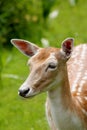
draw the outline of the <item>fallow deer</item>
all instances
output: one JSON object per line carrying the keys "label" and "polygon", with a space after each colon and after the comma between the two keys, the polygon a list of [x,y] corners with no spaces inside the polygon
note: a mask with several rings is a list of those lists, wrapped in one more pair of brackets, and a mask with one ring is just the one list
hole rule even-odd
{"label": "fallow deer", "polygon": [[66,38],[62,43],[62,44],[61,48],[48,47],[46,48],[41,48],[36,45],[25,40],[17,39],[12,39],[11,41],[14,46],[18,48],[21,52],[30,57],[31,57],[29,61],[28,60],[28,64],[30,67],[30,74],[28,77],[19,89],[19,95],[25,98],[29,98],[41,93],[47,91],[46,112],[48,122],[50,126],[51,130],[87,130],[87,44],[82,44],[75,47],[73,47],[74,38]]}

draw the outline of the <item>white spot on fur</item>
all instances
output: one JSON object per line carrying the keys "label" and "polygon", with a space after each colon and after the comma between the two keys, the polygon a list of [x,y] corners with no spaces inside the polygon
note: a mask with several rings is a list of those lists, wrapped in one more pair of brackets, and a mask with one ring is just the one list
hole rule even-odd
{"label": "white spot on fur", "polygon": [[83,79],[80,84],[80,87],[78,88],[78,92],[82,92],[83,84],[84,86],[85,82]]}
{"label": "white spot on fur", "polygon": [[85,96],[84,99],[87,100],[87,96]]}
{"label": "white spot on fur", "polygon": [[[80,103],[83,103],[82,98],[79,96],[77,97]],[[79,94],[80,94],[80,93],[79,92]]]}
{"label": "white spot on fur", "polygon": [[80,93],[78,91],[77,96],[80,96]]}
{"label": "white spot on fur", "polygon": [[[79,63],[77,59],[75,59],[73,64],[77,65],[78,64],[79,65],[79,69],[78,69],[77,73],[76,77],[77,76],[73,84],[71,92],[72,91],[76,91],[78,86],[77,84],[80,82],[80,87],[78,89],[79,92],[81,92],[84,84],[85,84],[85,80],[87,80],[86,76],[85,78],[84,76],[82,80],[81,77],[82,79],[82,73],[84,69],[83,59],[84,60],[85,60],[85,56],[87,51],[87,45],[82,45],[84,46],[80,46],[75,49],[76,53],[77,54],[73,54],[72,57],[73,58],[79,57],[79,55],[80,55],[80,59]],[[79,50],[82,48],[81,53]],[[81,54],[79,54],[80,52]],[[80,81],[81,79],[81,83]],[[79,51],[79,52],[78,53],[78,51]],[[86,74],[87,74],[87,73],[86,72]]]}
{"label": "white spot on fur", "polygon": [[82,109],[82,111],[87,117],[87,111],[84,109]]}
{"label": "white spot on fur", "polygon": [[72,87],[72,91],[76,91],[77,87],[77,84],[79,80],[81,77],[81,71],[79,69],[78,74],[75,81],[74,82]]}

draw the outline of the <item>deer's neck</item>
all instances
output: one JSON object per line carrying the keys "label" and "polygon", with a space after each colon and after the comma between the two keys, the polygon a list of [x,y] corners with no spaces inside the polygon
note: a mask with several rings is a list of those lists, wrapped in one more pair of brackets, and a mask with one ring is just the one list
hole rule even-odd
{"label": "deer's neck", "polygon": [[[68,78],[67,67],[65,67],[62,71],[60,75],[61,77],[61,79],[59,83],[55,85],[57,86],[54,87],[54,89],[48,91],[48,99],[47,101],[49,105],[51,116],[51,117],[55,123],[56,128],[63,130],[82,130],[82,128],[80,120],[75,113],[73,113],[74,111],[73,106],[73,102],[70,90],[70,87]],[[50,121],[50,118],[49,119]]]}
{"label": "deer's neck", "polygon": [[48,91],[48,96],[52,103],[53,101],[55,106],[57,104],[55,103],[59,104],[56,102],[61,102],[61,104],[65,107],[66,107],[67,110],[67,107],[71,106],[70,103],[71,105],[72,101],[71,95],[69,82],[67,68],[67,64],[66,66],[62,68],[62,70],[59,75],[60,77],[59,76],[60,79],[59,84],[58,82],[54,88],[53,86],[54,89]]}

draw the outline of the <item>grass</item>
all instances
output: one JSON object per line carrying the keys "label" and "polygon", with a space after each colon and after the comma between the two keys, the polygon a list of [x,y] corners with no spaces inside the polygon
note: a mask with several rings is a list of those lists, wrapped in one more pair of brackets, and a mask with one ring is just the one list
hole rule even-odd
{"label": "grass", "polygon": [[72,6],[70,5],[68,0],[66,1],[59,1],[57,0],[54,7],[53,6],[52,12],[53,10],[57,10],[59,11],[59,15],[54,19],[48,19],[47,22],[48,26],[48,30],[46,29],[44,33],[45,33],[44,35],[48,38],[52,46],[60,46],[61,41],[67,37],[74,37],[75,39],[75,45],[79,44],[80,43],[87,42],[87,31],[86,27],[87,23],[86,12],[86,7],[87,1],[85,0],[84,1],[84,3],[82,0],[78,0],[76,6]]}
{"label": "grass", "polygon": [[[28,67],[26,67],[27,58],[25,57],[16,50],[14,49],[15,51],[12,52],[12,54],[8,51],[4,50],[3,63],[4,63],[3,74],[2,73],[3,80],[2,78],[3,86],[1,87],[0,100],[0,114],[1,112],[0,119],[0,130],[19,130],[38,130],[38,128],[41,130],[45,129],[47,130],[48,128],[47,122],[45,116],[44,104],[45,100],[45,94],[39,95],[35,97],[31,100],[25,100],[20,98],[17,93],[18,93],[18,89],[19,87],[23,82],[26,78],[28,74]],[[11,77],[9,77],[9,74],[15,75],[19,76],[17,78]],[[9,59],[10,58],[9,62],[7,63],[6,64],[5,59]],[[6,74],[8,74],[8,77],[6,77]],[[42,128],[42,124],[43,122],[43,126]]]}
{"label": "grass", "polygon": [[[0,88],[0,130],[49,130],[48,124],[46,120],[44,106],[46,95],[44,93],[35,97],[30,100],[26,100],[20,99],[20,98],[17,93],[20,86],[24,81],[28,75],[29,71],[28,67],[26,65],[27,61],[27,57],[26,57],[20,53],[14,48],[12,51],[3,50],[2,58],[3,62],[2,77],[2,81],[3,85]],[[82,42],[87,42],[87,31],[86,27],[87,25],[86,10],[87,6],[87,1],[78,0],[76,6],[71,6],[68,1],[60,1],[60,2],[57,0],[54,6],[51,11],[55,10],[59,10],[59,16],[54,19],[50,19],[50,17],[47,21],[47,28],[44,28],[43,33],[43,37],[46,37],[49,41],[52,46],[60,46],[60,43],[67,37],[74,37],[75,39],[75,45],[76,45]]]}

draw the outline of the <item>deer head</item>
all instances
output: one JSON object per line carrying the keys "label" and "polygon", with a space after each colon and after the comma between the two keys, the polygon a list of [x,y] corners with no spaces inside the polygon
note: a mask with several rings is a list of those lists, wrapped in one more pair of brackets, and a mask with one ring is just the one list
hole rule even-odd
{"label": "deer head", "polygon": [[56,84],[60,83],[61,78],[60,73],[61,73],[64,66],[69,58],[70,58],[73,47],[73,38],[66,38],[62,43],[61,49],[52,47],[45,48],[41,48],[32,43],[29,42],[24,40],[16,39],[12,39],[11,42],[14,46],[18,48],[22,53],[31,58],[29,59],[28,63],[29,67],[30,65],[30,73],[28,77],[19,89],[19,95],[26,98],[35,96],[36,95],[42,92],[51,90],[52,89],[56,86]]}

